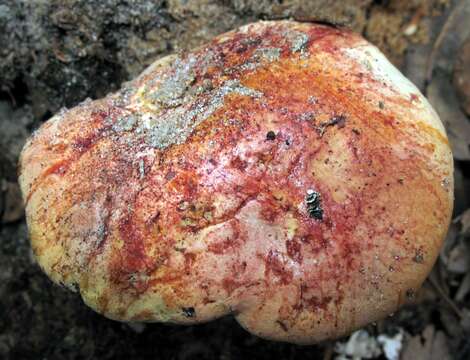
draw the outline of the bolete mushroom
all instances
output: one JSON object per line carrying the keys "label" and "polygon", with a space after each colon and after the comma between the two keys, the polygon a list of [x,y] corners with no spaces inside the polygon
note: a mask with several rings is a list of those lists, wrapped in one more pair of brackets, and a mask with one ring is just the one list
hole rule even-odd
{"label": "bolete mushroom", "polygon": [[85,303],[108,318],[124,321],[150,321],[193,324],[232,314],[245,329],[264,338],[306,344],[341,335],[392,313],[418,289],[432,267],[448,227],[453,201],[452,156],[443,126],[424,96],[372,45],[355,33],[325,25],[287,21],[270,21],[251,24],[217,37],[206,45],[189,52],[167,56],[159,60],[118,92],[96,101],[87,100],[73,109],[61,111],[44,124],[28,141],[21,155],[20,178],[33,250],[40,266],[53,281],[80,293]]}

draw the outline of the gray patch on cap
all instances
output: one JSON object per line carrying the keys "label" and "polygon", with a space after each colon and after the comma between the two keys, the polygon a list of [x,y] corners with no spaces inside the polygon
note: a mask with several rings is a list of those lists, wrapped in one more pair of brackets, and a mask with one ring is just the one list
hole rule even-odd
{"label": "gray patch on cap", "polygon": [[262,66],[275,61],[279,61],[281,54],[281,48],[267,47],[265,48],[260,48],[256,49],[251,57],[246,62],[224,70],[224,74],[231,74],[235,73],[239,71],[252,71]]}
{"label": "gray patch on cap", "polygon": [[281,52],[281,48],[275,48],[269,47],[271,48],[259,48],[255,50],[254,55],[253,53],[254,58],[259,59],[259,58],[269,61],[267,62],[271,62],[279,60]]}
{"label": "gray patch on cap", "polygon": [[179,144],[184,143],[196,127],[220,107],[223,105],[225,96],[229,94],[234,93],[255,98],[260,98],[263,94],[256,90],[248,88],[240,84],[239,80],[228,80],[220,87],[211,91],[208,95],[201,99],[197,99],[190,108],[183,106],[175,108],[163,114],[149,119],[140,125],[145,133],[145,141],[148,145],[158,149],[164,149],[174,144]]}
{"label": "gray patch on cap", "polygon": [[117,132],[129,131],[133,129],[137,122],[136,116],[132,115],[127,115],[118,119],[112,127],[113,130]]}
{"label": "gray patch on cap", "polygon": [[288,38],[290,42],[291,46],[291,51],[294,52],[303,52],[305,49],[308,43],[309,39],[308,35],[304,33],[295,31],[290,31],[288,34]]}
{"label": "gray patch on cap", "polygon": [[196,57],[191,57],[187,60],[182,60],[178,58],[173,65],[174,71],[171,71],[163,80],[155,91],[150,91],[146,97],[151,101],[159,104],[164,107],[175,107],[180,105],[184,102],[183,98],[187,89],[195,81],[195,74],[193,68],[196,61]]}

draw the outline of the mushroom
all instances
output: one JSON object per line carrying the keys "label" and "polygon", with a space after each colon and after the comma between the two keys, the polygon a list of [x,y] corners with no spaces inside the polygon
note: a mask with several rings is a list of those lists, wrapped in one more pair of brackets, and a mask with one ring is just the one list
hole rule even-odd
{"label": "mushroom", "polygon": [[60,111],[35,132],[24,147],[20,162],[20,179],[33,251],[41,268],[56,283],[79,292],[87,305],[112,320],[191,324],[209,321],[231,313],[245,329],[263,338],[306,344],[337,337],[392,313],[416,292],[433,266],[450,222],[453,200],[453,160],[443,125],[423,95],[387,61],[380,51],[357,34],[325,25],[287,21],[256,22],[219,36],[198,49],[161,58],[118,92],[96,101],[87,100],[72,109]]}

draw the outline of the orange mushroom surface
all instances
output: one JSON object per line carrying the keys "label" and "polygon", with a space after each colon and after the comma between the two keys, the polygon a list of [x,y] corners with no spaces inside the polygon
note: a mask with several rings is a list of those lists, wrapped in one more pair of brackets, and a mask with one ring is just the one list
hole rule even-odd
{"label": "orange mushroom surface", "polygon": [[245,329],[264,338],[307,344],[342,335],[391,313],[416,292],[433,266],[449,224],[453,201],[452,157],[444,127],[426,99],[375,47],[355,33],[320,24],[276,21],[254,23],[217,37],[208,44],[194,50],[161,58],[118,92],[96,101],[88,100],[51,118],[28,140],[21,155],[20,176],[32,246],[39,265],[53,281],[80,293],[87,305],[110,319],[188,324],[206,322],[231,313]]}

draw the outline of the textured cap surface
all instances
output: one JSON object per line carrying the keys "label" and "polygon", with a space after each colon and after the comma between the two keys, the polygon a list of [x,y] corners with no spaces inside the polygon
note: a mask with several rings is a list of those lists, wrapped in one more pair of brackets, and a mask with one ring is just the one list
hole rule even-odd
{"label": "textured cap surface", "polygon": [[322,25],[284,21],[255,23],[216,38],[210,43],[191,52],[160,59],[119,92],[59,113],[43,125],[26,144],[21,157],[20,177],[33,249],[41,267],[55,281],[81,293],[85,303],[109,318],[126,321],[158,321],[190,324],[211,320],[231,312],[247,330],[266,338],[301,343],[310,343],[341,335],[392,312],[417,290],[433,265],[446,232],[451,214],[453,189],[452,158],[443,126],[423,95],[391,65],[375,47],[356,34]]}

